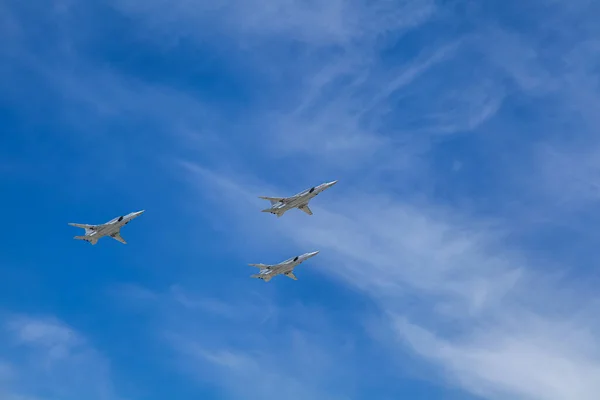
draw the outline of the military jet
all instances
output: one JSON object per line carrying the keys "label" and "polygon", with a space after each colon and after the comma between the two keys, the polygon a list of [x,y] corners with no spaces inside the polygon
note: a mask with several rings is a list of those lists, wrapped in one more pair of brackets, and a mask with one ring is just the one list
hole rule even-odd
{"label": "military jet", "polygon": [[315,187],[313,187],[290,197],[269,197],[259,196],[259,198],[270,201],[271,203],[271,207],[267,209],[262,210],[262,212],[268,212],[277,215],[277,217],[281,217],[284,213],[293,208],[297,208],[310,215],[314,215],[308,205],[309,201],[323,191],[329,188],[337,183],[337,180],[328,183],[324,183]]}
{"label": "military jet", "polygon": [[316,251],[291,258],[275,265],[261,264],[248,264],[251,266],[261,268],[258,274],[251,275],[252,278],[260,279],[266,282],[270,281],[274,276],[282,274],[296,281],[297,279],[293,272],[294,268],[303,262],[319,253],[319,251]]}
{"label": "military jet", "polygon": [[133,212],[129,214],[115,218],[105,224],[93,225],[73,223],[69,223],[69,225],[85,229],[85,236],[75,236],[74,239],[83,240],[95,245],[99,239],[105,236],[108,236],[124,244],[128,243],[120,236],[120,229],[125,225],[135,218],[141,215],[146,210],[142,210],[137,212]]}

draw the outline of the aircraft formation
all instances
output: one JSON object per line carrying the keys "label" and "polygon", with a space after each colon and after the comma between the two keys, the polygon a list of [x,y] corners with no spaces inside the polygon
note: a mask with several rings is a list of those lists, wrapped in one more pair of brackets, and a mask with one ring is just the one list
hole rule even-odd
{"label": "aircraft formation", "polygon": [[[336,184],[338,180],[330,182],[324,183],[301,192],[289,197],[273,197],[259,196],[259,198],[270,201],[271,207],[261,211],[276,215],[279,218],[291,209],[296,208],[304,212],[309,215],[314,215],[309,206],[309,202],[320,193]],[[96,225],[75,223],[68,223],[72,226],[85,229],[85,233],[81,236],[74,236],[74,239],[85,241],[95,246],[101,237],[110,237],[126,245],[127,243],[120,234],[121,228],[136,218],[143,214],[145,210],[135,212],[132,212],[126,215],[117,217],[103,224]],[[252,278],[260,279],[268,283],[274,276],[283,275],[295,280],[298,280],[294,273],[294,268],[303,262],[319,253],[319,251],[314,251],[293,257],[276,264],[249,264],[247,265],[259,268],[259,272],[250,276]]]}

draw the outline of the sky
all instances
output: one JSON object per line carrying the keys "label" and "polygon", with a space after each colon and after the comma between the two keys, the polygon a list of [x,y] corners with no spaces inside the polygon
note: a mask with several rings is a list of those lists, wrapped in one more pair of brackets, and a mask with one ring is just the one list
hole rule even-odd
{"label": "sky", "polygon": [[[484,400],[598,400],[600,393],[600,298],[597,254],[600,188],[600,3],[586,0],[396,0],[145,0],[5,0],[0,3],[0,211],[0,399],[5,400],[275,400],[381,400],[404,399]],[[280,218],[259,211],[269,205],[257,196],[288,196],[332,179],[340,182],[311,202],[312,217],[293,209]],[[142,208],[147,211],[121,231],[128,245],[104,237],[94,246],[72,238],[83,233],[67,222],[98,224]],[[257,271],[247,263],[275,263],[316,249],[321,252],[295,270],[298,282],[279,276],[267,283],[249,277]]]}

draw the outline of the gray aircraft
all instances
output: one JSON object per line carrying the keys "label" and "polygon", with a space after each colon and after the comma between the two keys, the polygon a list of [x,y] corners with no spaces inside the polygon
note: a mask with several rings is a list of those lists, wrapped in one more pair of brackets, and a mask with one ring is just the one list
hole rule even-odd
{"label": "gray aircraft", "polygon": [[319,253],[319,251],[316,251],[291,258],[275,265],[261,264],[248,264],[251,266],[261,268],[258,274],[251,275],[252,278],[260,279],[266,282],[270,281],[274,276],[282,274],[296,281],[297,279],[293,272],[294,268],[303,262]]}
{"label": "gray aircraft", "polygon": [[105,224],[93,225],[73,223],[69,223],[69,225],[85,229],[85,236],[75,236],[74,239],[83,240],[95,245],[99,239],[105,236],[108,236],[124,244],[128,243],[120,236],[120,229],[125,225],[135,218],[141,215],[146,210],[142,210],[137,212],[133,212],[129,214],[115,218]]}
{"label": "gray aircraft", "polygon": [[259,198],[270,201],[271,203],[271,207],[267,209],[262,210],[262,212],[268,212],[277,215],[277,217],[281,217],[284,213],[293,208],[298,208],[309,215],[313,215],[313,214],[308,205],[309,201],[323,191],[336,184],[338,180],[327,183],[324,183],[315,187],[313,187],[290,197],[269,197],[259,196]]}

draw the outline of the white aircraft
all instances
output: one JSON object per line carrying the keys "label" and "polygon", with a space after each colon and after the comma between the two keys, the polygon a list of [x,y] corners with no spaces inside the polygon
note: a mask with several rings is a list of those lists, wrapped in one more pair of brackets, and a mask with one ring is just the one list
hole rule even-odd
{"label": "white aircraft", "polygon": [[262,212],[268,212],[277,215],[277,217],[281,217],[284,213],[293,208],[297,208],[303,211],[309,215],[313,215],[313,214],[308,205],[309,201],[323,191],[336,184],[338,180],[327,183],[324,183],[315,187],[313,187],[290,197],[269,197],[259,196],[259,198],[271,201],[271,207],[267,209],[262,210]]}
{"label": "white aircraft", "polygon": [[120,229],[125,225],[135,218],[141,215],[146,210],[142,210],[137,212],[133,212],[127,215],[118,217],[104,224],[94,225],[71,223],[69,225],[85,229],[85,236],[75,236],[74,239],[83,240],[95,245],[99,239],[105,236],[108,236],[124,244],[128,243],[120,236]]}
{"label": "white aircraft", "polygon": [[291,258],[275,265],[261,264],[248,264],[251,266],[260,268],[260,272],[257,274],[251,275],[252,278],[257,278],[267,282],[271,280],[274,276],[282,274],[296,281],[297,279],[293,272],[294,268],[303,262],[319,253],[319,251],[316,251]]}

